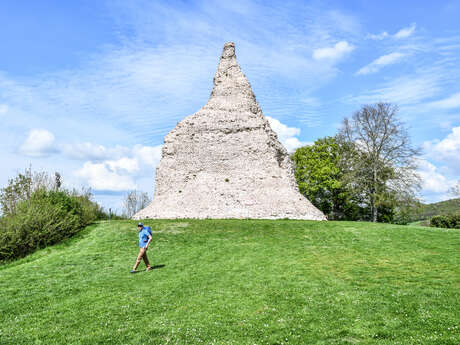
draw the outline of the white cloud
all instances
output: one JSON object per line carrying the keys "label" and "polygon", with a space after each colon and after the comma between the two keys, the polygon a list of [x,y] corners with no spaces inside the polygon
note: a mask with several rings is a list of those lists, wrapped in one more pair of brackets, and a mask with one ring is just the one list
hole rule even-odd
{"label": "white cloud", "polygon": [[385,31],[379,34],[368,34],[367,37],[368,38],[375,40],[383,40],[385,38],[391,36]]}
{"label": "white cloud", "polygon": [[[14,110],[23,114],[19,119],[31,123],[32,128],[43,122],[56,133],[64,132],[71,141],[83,137],[87,140],[114,143],[113,137],[125,140],[133,135],[147,137],[153,141],[158,141],[180,120],[206,103],[223,43],[228,40],[235,41],[239,60],[250,80],[258,89],[257,94],[260,98],[269,97],[275,100],[286,100],[278,107],[280,114],[298,113],[299,101],[285,85],[290,85],[308,94],[330,81],[339,71],[326,59],[316,60],[312,58],[313,47],[329,47],[335,45],[340,54],[352,48],[346,41],[337,43],[339,37],[346,37],[349,42],[358,35],[355,31],[360,29],[357,18],[338,11],[328,11],[326,6],[302,4],[274,4],[269,6],[255,1],[238,1],[230,5],[225,2],[215,2],[211,7],[200,1],[194,6],[179,8],[168,2],[132,2],[114,1],[108,6],[117,24],[120,37],[119,43],[82,56],[75,68],[51,71],[46,74],[15,79],[12,75],[0,74],[0,88],[4,101]],[[94,152],[98,161],[109,159],[104,152]],[[245,13],[236,26],[232,15],[241,15]],[[84,157],[85,147],[73,155]],[[292,14],[298,19],[294,24],[290,18]]]}
{"label": "white cloud", "polygon": [[290,153],[294,152],[297,148],[304,146],[311,145],[314,143],[310,142],[304,142],[295,137],[290,137],[292,138],[287,138],[283,143],[288,152]]}
{"label": "white cloud", "polygon": [[436,108],[447,109],[459,108],[460,106],[460,92],[458,92],[446,98],[442,99],[441,100],[429,103],[429,106]]}
{"label": "white cloud", "polygon": [[8,105],[6,104],[0,104],[0,115],[6,114],[8,111]]}
{"label": "white cloud", "polygon": [[300,129],[295,127],[289,127],[278,120],[273,118],[269,116],[265,116],[269,122],[271,127],[277,134],[279,139],[282,141],[290,137],[297,136],[300,134]]}
{"label": "white cloud", "polygon": [[445,175],[441,173],[437,167],[428,161],[424,159],[419,159],[419,165],[418,172],[422,180],[422,193],[434,193],[438,194],[441,193],[445,194],[445,198],[449,198],[447,194],[450,188],[454,186],[456,180],[448,179]]}
{"label": "white cloud", "polygon": [[377,72],[378,71],[384,66],[396,63],[402,59],[405,55],[405,54],[397,52],[393,52],[395,53],[392,53],[381,56],[369,64],[361,68],[356,74],[359,75],[363,75]]}
{"label": "white cloud", "polygon": [[403,28],[396,33],[393,37],[397,39],[399,39],[406,38],[410,36],[414,33],[416,28],[416,24],[414,23],[409,26],[410,27]]}
{"label": "white cloud", "polygon": [[415,74],[402,76],[386,81],[379,87],[373,90],[363,92],[359,95],[354,97],[349,97],[348,101],[352,103],[357,103],[366,104],[381,101],[388,101],[397,104],[401,106],[406,105],[413,105],[432,97],[439,93],[443,86],[450,78],[445,71],[434,68],[416,72]]}
{"label": "white cloud", "polygon": [[[136,188],[138,179],[148,176],[153,176],[155,169],[161,158],[162,145],[154,146],[150,146],[136,145],[131,149],[119,146],[112,148],[107,148],[101,145],[95,145],[87,142],[83,145],[78,145],[68,146],[67,148],[73,147],[84,148],[82,152],[84,154],[77,157],[94,157],[96,161],[88,161],[84,163],[83,167],[76,171],[75,175],[80,178],[94,190],[113,191],[123,191]],[[100,161],[103,157],[107,158],[111,153],[113,159],[107,159]]]}
{"label": "white cloud", "polygon": [[289,127],[278,120],[273,118],[269,116],[265,116],[269,122],[272,129],[276,132],[281,143],[284,145],[288,152],[292,152],[299,147],[312,144],[308,142],[302,142],[296,137],[300,135],[300,128],[293,127]]}
{"label": "white cloud", "polygon": [[24,143],[20,146],[19,151],[24,154],[28,156],[35,157],[42,157],[57,152],[54,142],[55,138],[53,134],[47,130],[43,129],[31,129]]}
{"label": "white cloud", "polygon": [[161,160],[162,150],[162,145],[154,146],[153,147],[149,146],[136,145],[132,150],[133,155],[142,163],[150,166],[151,167],[156,167],[160,161]]}
{"label": "white cloud", "polygon": [[452,132],[448,134],[445,138],[441,140],[429,141],[425,142],[423,146],[427,156],[436,161],[442,162],[448,166],[454,174],[460,176],[460,126],[452,128]]}
{"label": "white cloud", "polygon": [[79,143],[62,145],[62,152],[68,157],[72,159],[95,162],[110,161],[119,161],[127,157],[135,158],[143,164],[146,164],[150,166],[156,166],[161,158],[162,145],[154,146],[146,146],[138,144],[131,148],[118,145],[110,148],[100,145],[87,142],[85,143]]}
{"label": "white cloud", "polygon": [[361,26],[360,22],[358,18],[352,15],[341,12],[336,10],[328,11],[326,20],[332,24],[341,31],[354,35],[360,35],[361,31]]}
{"label": "white cloud", "polygon": [[113,172],[131,174],[138,172],[140,168],[139,167],[139,163],[137,159],[135,158],[124,157],[117,160],[111,160],[105,161],[105,164],[107,164]]}
{"label": "white cloud", "polygon": [[346,54],[354,50],[354,46],[350,45],[347,41],[341,41],[336,43],[333,47],[318,48],[313,51],[313,58],[316,60],[321,60],[326,59],[333,60],[337,60],[341,58]]}
{"label": "white cloud", "polygon": [[62,152],[67,156],[72,159],[88,161],[100,161],[112,159],[118,159],[129,154],[130,150],[128,148],[118,145],[112,148],[106,148],[105,146],[101,145],[94,144],[89,142],[84,143],[66,144],[62,145]]}
{"label": "white cloud", "polygon": [[137,188],[131,176],[118,173],[112,169],[108,163],[98,163],[86,162],[81,169],[77,170],[75,174],[79,177],[85,179],[90,187],[95,190],[112,191],[125,191]]}
{"label": "white cloud", "polygon": [[415,22],[408,27],[400,29],[400,30],[393,35],[387,33],[389,32],[385,31],[384,31],[379,34],[368,34],[366,38],[372,39],[375,40],[382,40],[386,38],[390,38],[401,39],[410,37],[415,31],[416,27],[416,26]]}
{"label": "white cloud", "polygon": [[[455,186],[456,182],[460,179],[460,126],[452,128],[452,131],[444,139],[425,142],[423,146],[426,158],[419,161],[419,173],[422,178],[422,194],[429,197],[431,202],[450,199],[453,196],[449,194],[449,189]],[[427,159],[431,161],[430,163]]]}

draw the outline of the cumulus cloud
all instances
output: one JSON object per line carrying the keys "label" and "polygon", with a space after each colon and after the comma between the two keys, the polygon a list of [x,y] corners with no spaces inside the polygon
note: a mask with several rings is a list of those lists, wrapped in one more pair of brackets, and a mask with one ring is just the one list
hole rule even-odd
{"label": "cumulus cloud", "polygon": [[419,165],[418,172],[422,180],[422,192],[430,194],[431,193],[439,194],[442,193],[447,197],[447,194],[450,188],[452,188],[455,184],[455,180],[449,179],[441,172],[439,168],[425,159],[419,160]]}
{"label": "cumulus cloud", "polygon": [[396,63],[402,59],[405,55],[405,54],[397,52],[393,52],[395,53],[392,53],[381,56],[369,64],[361,68],[356,74],[359,75],[364,75],[377,72],[378,71],[384,66]]}
{"label": "cumulus cloud", "polygon": [[116,172],[118,173],[133,174],[139,171],[140,167],[139,161],[135,158],[124,157],[117,160],[113,160],[105,161],[105,164],[110,167],[111,170]]}
{"label": "cumulus cloud", "polygon": [[78,169],[74,174],[96,191],[112,191],[116,192],[129,190],[137,187],[136,182],[138,179],[146,176],[152,176],[155,168],[161,159],[161,145],[153,146],[136,145],[130,148],[119,146],[112,148],[106,148],[105,146],[87,143],[67,146],[67,153],[70,148],[74,147],[82,149],[74,157],[89,159],[94,158],[94,161],[89,160],[84,163],[82,168]]}
{"label": "cumulus cloud", "polygon": [[57,150],[54,144],[55,138],[53,134],[47,130],[43,129],[31,129],[24,143],[20,146],[19,151],[25,155],[32,157],[43,157],[51,154],[57,152]]}
{"label": "cumulus cloud", "polygon": [[108,162],[98,163],[86,162],[81,169],[76,171],[76,176],[85,179],[90,187],[95,190],[112,191],[124,191],[134,189],[136,189],[136,185],[133,181],[132,177],[128,175],[123,175],[114,171]]}
{"label": "cumulus cloud", "polygon": [[425,159],[420,160],[419,169],[419,173],[422,178],[422,193],[429,196],[432,201],[446,200],[452,197],[449,193],[449,189],[454,187],[460,176],[460,126],[452,128],[452,130],[446,137],[441,140],[426,141],[423,146],[425,153]]}
{"label": "cumulus cloud", "polygon": [[301,141],[297,138],[296,137],[293,137],[285,139],[283,143],[288,152],[290,153],[294,152],[297,148],[308,145],[309,145],[313,144],[311,142],[307,142]]}
{"label": "cumulus cloud", "polygon": [[459,108],[460,106],[460,92],[458,92],[446,98],[433,102],[429,103],[429,106],[436,108],[444,109],[448,109]]}
{"label": "cumulus cloud", "polygon": [[320,48],[313,50],[313,58],[316,60],[321,60],[325,59],[332,60],[337,60],[341,58],[348,53],[354,50],[354,46],[350,45],[347,41],[339,41],[335,45],[331,47]]}
{"label": "cumulus cloud", "polygon": [[156,167],[161,159],[162,145],[154,146],[147,146],[137,145],[132,149],[132,153],[135,158],[142,163],[147,165],[151,167]]}
{"label": "cumulus cloud", "polygon": [[423,147],[428,157],[441,162],[445,163],[451,170],[454,174],[460,175],[460,126],[452,128],[451,132],[444,139],[440,140],[428,141],[424,143]]}
{"label": "cumulus cloud", "polygon": [[8,111],[8,105],[6,104],[0,104],[0,115],[6,114]]}
{"label": "cumulus cloud", "polygon": [[293,152],[299,147],[312,144],[308,142],[302,142],[296,137],[300,135],[300,128],[293,127],[289,127],[278,120],[273,118],[269,116],[266,116],[269,122],[271,127],[277,134],[280,141],[284,145],[288,152]]}

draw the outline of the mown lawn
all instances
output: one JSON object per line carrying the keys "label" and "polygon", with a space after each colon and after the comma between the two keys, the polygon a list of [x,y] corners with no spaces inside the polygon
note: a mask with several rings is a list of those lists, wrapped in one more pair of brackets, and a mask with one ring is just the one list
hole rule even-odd
{"label": "mown lawn", "polygon": [[73,239],[59,245],[41,250],[25,258],[0,267],[0,344],[7,344],[342,344],[460,344],[460,230],[455,230],[349,222],[336,222],[240,220],[179,220],[175,221],[145,221],[154,231],[154,241],[149,252],[150,261],[159,267],[153,271],[129,274],[137,253],[137,230],[134,221],[103,222],[90,227]]}

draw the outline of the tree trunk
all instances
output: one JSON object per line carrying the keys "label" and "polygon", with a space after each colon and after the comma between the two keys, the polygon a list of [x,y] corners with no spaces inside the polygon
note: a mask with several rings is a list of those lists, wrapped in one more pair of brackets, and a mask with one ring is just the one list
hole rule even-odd
{"label": "tree trunk", "polygon": [[372,208],[372,222],[377,222],[377,207],[375,206],[375,202]]}
{"label": "tree trunk", "polygon": [[372,222],[377,222],[377,208],[376,204],[377,178],[377,170],[374,164],[373,169],[373,187],[371,199],[371,206],[372,218]]}

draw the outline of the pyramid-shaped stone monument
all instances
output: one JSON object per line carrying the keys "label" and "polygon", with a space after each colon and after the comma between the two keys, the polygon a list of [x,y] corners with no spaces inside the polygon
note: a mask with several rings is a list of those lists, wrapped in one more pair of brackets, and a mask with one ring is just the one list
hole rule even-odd
{"label": "pyramid-shaped stone monument", "polygon": [[260,108],[248,81],[237,63],[234,43],[225,43],[214,81],[214,86],[207,104],[194,114],[185,118],[165,137],[161,160],[156,170],[154,199],[147,207],[134,215],[134,219],[157,218],[255,218],[274,219],[281,218],[325,220],[325,216],[304,197],[299,192],[293,172],[292,163],[286,150],[279,141]]}

